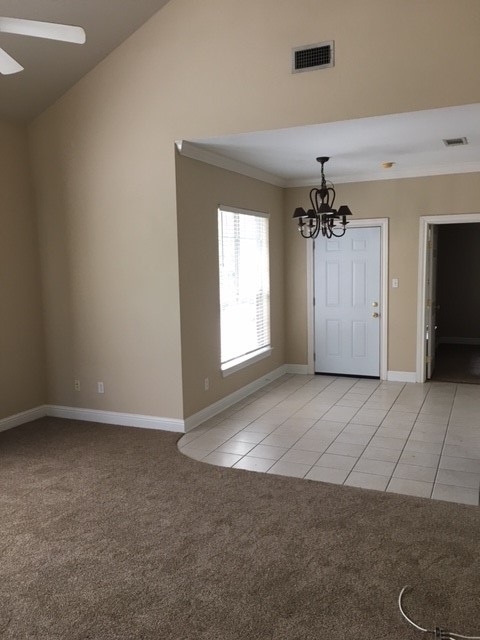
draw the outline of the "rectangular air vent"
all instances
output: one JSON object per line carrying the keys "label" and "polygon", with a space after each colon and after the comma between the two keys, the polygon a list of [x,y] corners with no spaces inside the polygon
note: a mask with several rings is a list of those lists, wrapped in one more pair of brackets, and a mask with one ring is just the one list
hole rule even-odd
{"label": "rectangular air vent", "polygon": [[458,137],[460,138],[443,139],[443,143],[448,147],[455,146],[460,146],[468,144],[467,138],[465,137]]}
{"label": "rectangular air vent", "polygon": [[294,73],[330,67],[334,67],[334,42],[330,41],[294,48],[292,51],[292,72]]}

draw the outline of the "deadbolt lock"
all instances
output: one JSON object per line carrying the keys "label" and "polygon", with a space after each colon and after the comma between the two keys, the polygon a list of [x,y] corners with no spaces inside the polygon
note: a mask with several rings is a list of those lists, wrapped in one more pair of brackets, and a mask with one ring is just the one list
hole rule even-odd
{"label": "deadbolt lock", "polygon": [[372,307],[378,307],[378,302],[374,301],[376,302],[372,302]]}

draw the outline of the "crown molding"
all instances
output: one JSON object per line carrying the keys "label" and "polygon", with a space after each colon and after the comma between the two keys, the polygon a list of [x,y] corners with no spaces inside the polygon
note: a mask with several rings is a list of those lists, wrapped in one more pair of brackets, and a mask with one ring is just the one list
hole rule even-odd
{"label": "crown molding", "polygon": [[275,175],[252,166],[248,164],[235,160],[208,150],[197,144],[183,140],[175,142],[178,151],[183,156],[196,160],[230,171],[249,177],[280,187],[287,187],[286,180]]}
{"label": "crown molding", "polygon": [[[208,150],[196,143],[180,140],[175,143],[179,153],[183,156],[196,160],[277,186],[284,188],[309,187],[319,186],[320,176],[303,179],[284,179],[248,164]],[[333,174],[328,177],[335,185],[340,184],[423,177],[445,175],[472,173],[480,172],[480,162],[473,161],[448,165],[443,164],[418,167],[401,167],[395,164],[394,168],[365,173],[337,176]]]}

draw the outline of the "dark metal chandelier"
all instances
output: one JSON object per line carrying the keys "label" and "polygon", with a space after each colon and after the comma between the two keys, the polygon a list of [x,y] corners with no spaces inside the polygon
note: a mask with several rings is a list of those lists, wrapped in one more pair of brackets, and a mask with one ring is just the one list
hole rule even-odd
{"label": "dark metal chandelier", "polygon": [[321,184],[320,188],[313,188],[310,192],[310,199],[312,208],[307,211],[300,207],[296,208],[293,217],[298,223],[298,229],[302,237],[316,239],[321,232],[323,236],[328,238],[335,237],[342,237],[346,231],[347,219],[352,213],[347,205],[341,205],[337,210],[333,208],[336,193],[332,183],[326,181],[324,173],[324,165],[329,159],[329,157],[318,157],[317,160],[321,165]]}

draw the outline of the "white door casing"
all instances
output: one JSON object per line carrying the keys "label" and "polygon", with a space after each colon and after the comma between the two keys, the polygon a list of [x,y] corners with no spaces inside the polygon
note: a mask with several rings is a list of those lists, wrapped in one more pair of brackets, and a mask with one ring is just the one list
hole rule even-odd
{"label": "white door casing", "polygon": [[315,344],[315,372],[326,373],[379,377],[380,372],[381,258],[381,229],[377,226],[358,228],[349,228],[343,238],[317,239],[314,246]]}
{"label": "white door casing", "polygon": [[438,237],[438,225],[429,225],[427,232],[426,274],[425,326],[426,372],[426,378],[429,379],[432,377],[435,365],[436,339],[436,309],[437,311],[436,292],[437,259]]}

